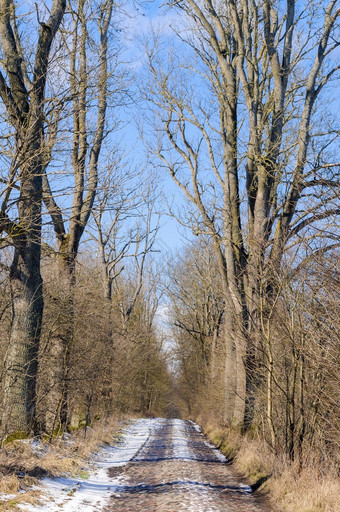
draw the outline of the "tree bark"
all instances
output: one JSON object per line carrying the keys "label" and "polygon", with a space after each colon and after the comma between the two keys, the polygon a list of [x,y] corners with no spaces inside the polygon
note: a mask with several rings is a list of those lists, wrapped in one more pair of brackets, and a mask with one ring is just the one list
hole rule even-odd
{"label": "tree bark", "polygon": [[27,193],[27,199],[20,204],[20,216],[27,226],[21,242],[16,241],[15,252],[10,271],[10,280],[12,307],[12,319],[10,341],[5,364],[5,373],[3,381],[2,423],[1,427],[3,435],[17,432],[26,434],[35,429],[36,383],[39,345],[43,308],[42,279],[40,273],[40,229],[41,183],[38,175],[23,184],[22,191]]}
{"label": "tree bark", "polygon": [[[10,278],[12,305],[12,320],[10,341],[5,364],[5,373],[2,385],[3,405],[1,424],[2,435],[18,432],[26,434],[35,429],[36,397],[36,384],[40,335],[43,309],[42,280],[40,272],[41,244],[41,223],[44,122],[43,118],[45,90],[51,46],[58,30],[66,7],[66,0],[54,0],[47,22],[41,24],[36,48],[32,82],[28,78],[22,58],[23,52],[17,34],[15,6],[11,0],[1,0],[0,5],[0,33],[4,56],[3,67],[7,76],[9,85],[0,71],[0,94],[6,108],[11,124],[15,128],[16,150],[0,215],[0,232],[5,231],[15,251],[10,271]],[[12,187],[12,180],[20,168],[20,195],[18,199],[18,220],[11,222],[6,212]]]}

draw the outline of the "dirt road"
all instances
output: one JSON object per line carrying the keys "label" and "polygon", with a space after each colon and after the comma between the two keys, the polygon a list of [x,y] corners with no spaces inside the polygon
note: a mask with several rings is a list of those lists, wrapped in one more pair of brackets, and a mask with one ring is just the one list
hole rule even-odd
{"label": "dirt road", "polygon": [[111,479],[119,478],[119,484],[115,488],[107,505],[102,509],[106,512],[182,512],[268,512],[269,508],[255,497],[248,486],[243,485],[220,453],[207,443],[197,427],[191,422],[177,420],[157,419],[153,427],[152,432],[138,452],[125,466],[108,468],[108,473]]}
{"label": "dirt road", "polygon": [[101,447],[81,474],[52,479],[48,478],[43,479],[37,491],[40,496],[40,504],[22,504],[21,509],[26,512],[223,512],[270,512],[268,505],[258,499],[247,485],[243,484],[220,452],[207,443],[198,426],[188,421],[154,418],[156,419],[139,419],[131,422],[123,428],[119,442]]}

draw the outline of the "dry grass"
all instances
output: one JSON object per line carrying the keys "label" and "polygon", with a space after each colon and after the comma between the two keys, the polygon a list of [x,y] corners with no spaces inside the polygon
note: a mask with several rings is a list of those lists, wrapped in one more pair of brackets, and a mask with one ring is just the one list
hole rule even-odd
{"label": "dry grass", "polygon": [[340,495],[340,483],[336,476],[331,474],[320,476],[314,468],[308,468],[297,474],[293,468],[286,468],[281,475],[271,481],[269,485],[269,491],[273,500],[281,504],[285,511],[290,512],[340,512],[340,507],[339,499]]}
{"label": "dry grass", "polygon": [[235,460],[235,464],[238,470],[247,476],[250,480],[251,484],[255,484],[259,480],[267,477],[273,473],[275,466],[275,457],[258,442],[251,441],[247,438],[243,438]]}
{"label": "dry grass", "polygon": [[[95,452],[101,445],[114,443],[119,436],[122,426],[122,420],[113,419],[99,422],[92,428],[76,431],[70,436],[54,438],[50,444],[48,440],[37,442],[33,439],[25,440],[17,440],[7,444],[0,451],[0,511],[15,510],[18,504],[26,503],[37,504],[39,497],[39,492],[30,488],[37,483],[37,479],[43,477],[55,477],[67,474],[72,475],[79,473],[86,464],[91,453]],[[5,500],[1,500],[1,494],[11,496]]]}
{"label": "dry grass", "polygon": [[6,476],[20,476],[25,475],[29,477],[57,476],[63,473],[72,471],[77,465],[77,459],[73,460],[66,456],[60,446],[55,446],[49,447],[45,444],[41,444],[39,447],[44,449],[41,453],[37,452],[30,439],[23,441],[14,441],[3,448],[0,452],[0,471]]}
{"label": "dry grass", "polygon": [[229,430],[214,426],[207,426],[204,430],[205,433],[214,445],[222,451],[226,455],[227,459],[234,459],[240,449],[241,443],[241,438],[237,432],[229,429]]}
{"label": "dry grass", "polygon": [[316,469],[312,461],[302,470],[283,457],[275,456],[265,443],[246,437],[241,437],[238,433],[215,427],[211,428],[207,427],[205,431],[211,441],[222,450],[228,458],[233,457],[235,466],[238,470],[248,478],[253,485],[263,482],[261,489],[266,493],[274,508],[286,512],[340,512],[340,482],[337,476],[336,468],[325,465],[323,472]]}
{"label": "dry grass", "polygon": [[[7,500],[3,502],[0,501],[0,512],[6,512],[16,510],[23,510],[18,506],[25,504],[35,505],[39,505],[40,501],[39,499],[41,495],[40,491],[32,490],[27,490],[24,495],[22,494],[18,496]],[[0,498],[1,501],[1,495]]]}
{"label": "dry grass", "polygon": [[15,474],[11,474],[9,475],[1,476],[0,479],[0,493],[9,494],[13,494],[18,492],[20,487],[19,479]]}

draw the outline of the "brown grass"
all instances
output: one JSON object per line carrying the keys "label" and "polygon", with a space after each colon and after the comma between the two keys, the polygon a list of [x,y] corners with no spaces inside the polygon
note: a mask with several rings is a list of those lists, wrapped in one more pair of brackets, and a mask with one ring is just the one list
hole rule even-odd
{"label": "brown grass", "polygon": [[[55,477],[67,474],[75,475],[87,464],[89,455],[97,450],[100,445],[113,444],[120,434],[123,420],[112,419],[99,422],[94,427],[83,430],[74,431],[71,436],[54,438],[50,444],[47,439],[39,444],[39,451],[33,446],[33,440],[16,440],[5,445],[0,451],[0,511],[15,510],[19,503],[27,503],[36,504],[39,497],[39,491],[34,491],[30,488],[42,477]],[[1,494],[12,495],[16,496],[1,502]],[[26,491],[18,495],[19,490]]]}
{"label": "brown grass", "polygon": [[209,438],[228,458],[233,457],[236,469],[246,476],[252,485],[263,481],[261,488],[267,495],[275,510],[287,512],[340,512],[340,482],[337,476],[336,468],[325,465],[323,471],[317,470],[312,460],[301,470],[298,465],[290,462],[283,456],[274,455],[266,443],[246,437],[242,437],[237,432],[219,428],[212,428],[206,427],[205,432]]}
{"label": "brown grass", "polygon": [[307,468],[298,474],[291,468],[286,468],[281,475],[271,481],[269,486],[269,490],[273,500],[281,504],[286,512],[340,512],[340,482],[332,473],[320,476],[314,468]]}
{"label": "brown grass", "polygon": [[13,474],[9,474],[11,475],[1,476],[0,479],[0,493],[9,494],[14,494],[18,492],[20,487],[20,485],[19,480],[17,476]]}
{"label": "brown grass", "polygon": [[[24,495],[22,494],[14,498],[7,500],[4,502],[0,502],[0,512],[6,512],[16,510],[23,510],[18,506],[25,504],[35,505],[39,505],[40,501],[39,499],[41,495],[40,491],[32,490],[28,490]],[[1,501],[1,495],[0,498]]]}

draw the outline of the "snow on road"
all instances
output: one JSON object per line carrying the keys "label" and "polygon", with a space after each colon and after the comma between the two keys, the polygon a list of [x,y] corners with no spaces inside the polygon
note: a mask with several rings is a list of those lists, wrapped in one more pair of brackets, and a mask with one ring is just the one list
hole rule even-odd
{"label": "snow on road", "polygon": [[172,449],[174,458],[191,460],[194,458],[192,452],[189,448],[183,421],[174,419],[173,421],[172,438]]}
{"label": "snow on road", "polygon": [[42,506],[22,505],[21,508],[27,512],[75,512],[185,512],[263,512],[269,509],[254,498],[249,487],[239,483],[239,478],[227,464],[225,457],[205,440],[198,426],[189,421],[160,419],[141,419],[133,422],[125,430],[120,442],[113,446],[104,447],[99,450],[92,465],[86,473],[87,479],[76,477],[49,479],[43,479],[39,488],[43,495]]}
{"label": "snow on road", "polygon": [[[208,488],[201,487],[199,483],[203,479],[201,474],[196,467],[193,468],[191,480],[185,481],[179,485],[179,491],[185,492],[189,487],[189,503],[184,503],[181,507],[178,512],[200,512],[204,510],[215,511],[213,500]],[[197,457],[189,446],[187,434],[184,421],[179,420],[174,420],[172,438],[173,442],[172,446],[174,459],[180,459],[190,461],[197,460]],[[201,433],[199,428],[195,423],[191,422],[197,432]],[[201,507],[204,502],[204,509]]]}
{"label": "snow on road", "polygon": [[113,479],[108,476],[107,468],[124,466],[135,456],[157,427],[158,420],[144,419],[138,419],[123,431],[123,437],[116,445],[101,448],[96,455],[93,466],[86,474],[87,478],[68,477],[51,479],[47,478],[42,479],[42,485],[37,488],[44,494],[44,502],[42,506],[23,504],[20,508],[26,512],[54,512],[58,511],[69,512],[79,511],[84,512],[93,512],[102,508],[111,495],[122,486],[123,477],[119,476]]}

